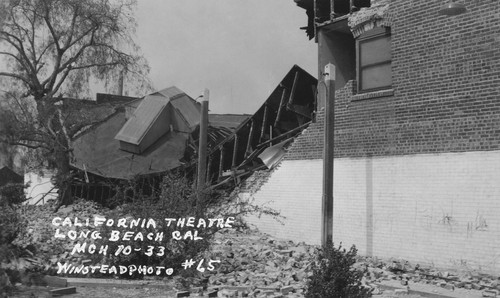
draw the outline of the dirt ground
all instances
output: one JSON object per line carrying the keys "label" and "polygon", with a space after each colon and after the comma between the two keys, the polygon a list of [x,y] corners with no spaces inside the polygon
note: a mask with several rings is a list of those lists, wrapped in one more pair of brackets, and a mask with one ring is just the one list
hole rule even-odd
{"label": "dirt ground", "polygon": [[[163,298],[176,297],[175,291],[166,289],[152,288],[127,288],[105,287],[77,287],[77,293],[60,296],[57,297],[78,298],[106,298],[110,297],[117,298]],[[47,288],[33,288],[29,289],[26,289],[13,295],[7,297],[26,298],[45,298],[52,297]],[[387,292],[381,295],[372,296],[375,298],[379,297],[382,298],[394,298],[398,297],[413,298],[421,298],[425,296],[417,295],[395,295],[397,294]],[[196,297],[195,295],[190,297]]]}
{"label": "dirt ground", "polygon": [[[133,288],[127,287],[123,288],[103,286],[101,287],[77,286],[75,294],[70,294],[59,296],[57,297],[78,298],[106,298],[110,297],[117,298],[129,298],[133,297],[138,298],[158,298],[175,297],[176,292],[172,289],[166,288],[143,287],[139,288]],[[7,297],[18,298],[44,298],[53,297],[49,291],[51,288],[43,287],[20,287],[19,290]]]}

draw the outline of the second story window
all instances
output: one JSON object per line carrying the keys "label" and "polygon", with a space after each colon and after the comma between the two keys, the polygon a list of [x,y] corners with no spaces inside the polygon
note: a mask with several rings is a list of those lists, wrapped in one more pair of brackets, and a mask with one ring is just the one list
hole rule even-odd
{"label": "second story window", "polygon": [[390,89],[392,85],[392,76],[391,63],[392,59],[391,52],[391,41],[390,28],[380,27],[366,32],[358,37],[356,45],[357,45],[357,72],[358,92],[361,93],[387,89]]}

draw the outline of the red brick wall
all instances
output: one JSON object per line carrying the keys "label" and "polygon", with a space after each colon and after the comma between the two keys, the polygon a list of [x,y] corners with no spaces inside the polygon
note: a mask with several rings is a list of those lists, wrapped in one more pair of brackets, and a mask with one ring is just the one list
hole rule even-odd
{"label": "red brick wall", "polygon": [[[392,26],[393,84],[394,96],[363,99],[355,97],[355,82],[351,81],[336,93],[335,157],[387,156],[409,154],[500,150],[500,1],[466,1],[467,11],[464,15],[449,17],[438,15],[438,9],[444,2],[440,0],[422,1],[394,0],[390,6],[394,17]],[[322,157],[323,117],[320,110],[317,123],[313,124],[296,140],[286,158],[291,159],[316,159]]]}

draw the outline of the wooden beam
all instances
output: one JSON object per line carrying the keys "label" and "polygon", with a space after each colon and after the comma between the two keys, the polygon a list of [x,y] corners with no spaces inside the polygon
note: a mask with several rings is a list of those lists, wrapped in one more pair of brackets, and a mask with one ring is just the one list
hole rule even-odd
{"label": "wooden beam", "polygon": [[267,144],[271,144],[272,146],[272,143],[285,138],[291,134],[299,132],[302,129],[306,128],[311,122],[312,121],[310,121],[306,123],[293,129],[282,134],[274,138],[272,138],[269,140],[261,143],[256,147],[259,148],[260,148],[267,145]]}
{"label": "wooden beam", "polygon": [[252,120],[249,134],[248,138],[247,145],[245,153],[245,155],[247,155],[251,153],[250,150],[252,144],[251,143],[253,136],[254,130],[254,126],[255,124],[253,120]]}
{"label": "wooden beam", "polygon": [[282,108],[283,108],[286,95],[286,88],[283,88],[282,96],[280,102],[280,104],[277,113],[275,121],[273,126],[277,126],[278,123],[282,112]]}
{"label": "wooden beam", "polygon": [[266,127],[267,125],[267,121],[269,110],[268,105],[266,102],[264,109],[263,120],[261,129],[261,133],[259,139],[259,143],[261,142],[264,136]]}
{"label": "wooden beam", "polygon": [[238,142],[238,135],[235,135],[234,140],[233,152],[232,159],[232,167],[235,167],[236,163],[237,156]]}
{"label": "wooden beam", "polygon": [[211,178],[210,176],[211,172],[211,168],[213,160],[213,158],[214,157],[210,156],[209,155],[207,168],[206,173],[207,171],[206,176],[206,181],[209,183],[207,184],[211,184]]}
{"label": "wooden beam", "polygon": [[219,168],[218,177],[219,179],[222,175],[223,168],[224,164],[224,150],[225,152],[223,145],[220,150],[220,155]]}
{"label": "wooden beam", "polygon": [[49,292],[52,296],[56,296],[70,294],[76,293],[76,287],[68,287],[64,288],[59,288],[51,290],[49,290]]}
{"label": "wooden beam", "polygon": [[295,94],[298,82],[299,76],[300,74],[298,70],[295,74],[291,91],[288,102],[288,104],[286,105],[291,106],[293,103],[295,98]]}

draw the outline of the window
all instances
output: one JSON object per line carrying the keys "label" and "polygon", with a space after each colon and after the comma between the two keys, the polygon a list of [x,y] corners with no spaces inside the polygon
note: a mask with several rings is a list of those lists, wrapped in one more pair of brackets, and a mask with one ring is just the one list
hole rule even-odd
{"label": "window", "polygon": [[374,91],[388,89],[392,86],[391,55],[391,43],[390,28],[380,27],[366,32],[359,37],[357,41],[357,63],[358,69],[357,73],[358,91],[361,93]]}

